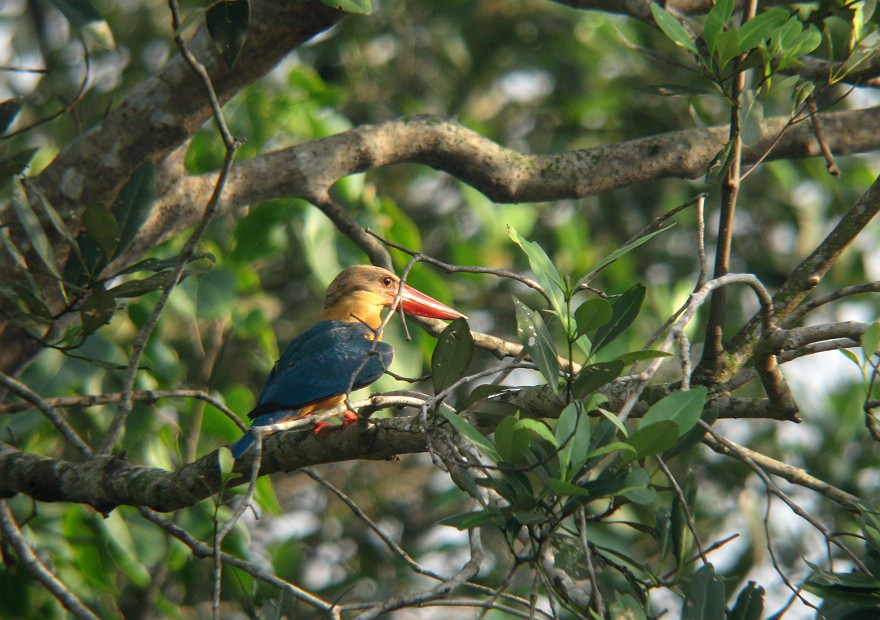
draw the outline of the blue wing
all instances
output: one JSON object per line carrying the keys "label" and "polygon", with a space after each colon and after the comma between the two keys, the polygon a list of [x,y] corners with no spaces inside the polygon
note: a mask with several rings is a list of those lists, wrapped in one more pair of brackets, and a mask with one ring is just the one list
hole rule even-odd
{"label": "blue wing", "polygon": [[[297,409],[331,397],[345,394],[368,385],[379,379],[393,360],[393,351],[390,345],[373,340],[373,331],[363,324],[339,321],[321,321],[288,344],[267,380],[260,395],[257,407],[249,413],[255,425],[269,425],[294,417]],[[247,434],[230,448],[238,459],[253,443],[252,435]]]}

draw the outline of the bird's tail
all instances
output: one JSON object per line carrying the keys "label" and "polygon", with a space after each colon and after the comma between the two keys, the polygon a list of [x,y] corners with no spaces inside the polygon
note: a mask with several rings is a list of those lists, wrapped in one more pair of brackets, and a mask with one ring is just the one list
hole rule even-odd
{"label": "bird's tail", "polygon": [[249,430],[238,440],[233,444],[228,447],[237,461],[254,445],[255,439]]}

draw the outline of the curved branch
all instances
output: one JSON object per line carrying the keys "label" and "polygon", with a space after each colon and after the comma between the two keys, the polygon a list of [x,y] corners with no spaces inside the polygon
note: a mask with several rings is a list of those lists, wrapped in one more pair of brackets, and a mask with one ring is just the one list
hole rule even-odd
{"label": "curved branch", "polygon": [[[693,179],[702,176],[727,139],[727,127],[678,131],[621,143],[549,155],[532,155],[510,150],[444,116],[419,115],[363,126],[329,137],[253,157],[234,166],[219,209],[221,214],[276,197],[298,197],[319,205],[324,204],[329,190],[338,180],[349,175],[399,163],[420,163],[446,172],[472,186],[496,202],[537,202],[583,197],[650,180],[673,177]],[[118,266],[196,222],[202,206],[193,198],[209,192],[216,180],[216,173],[184,177],[168,185],[129,253],[116,262]],[[820,116],[828,147],[837,155],[866,152],[880,147],[880,107],[831,113]],[[773,145],[769,159],[819,157],[822,152],[809,123],[799,123],[787,129],[788,117],[766,120],[761,141],[743,150],[743,161],[753,164]]]}

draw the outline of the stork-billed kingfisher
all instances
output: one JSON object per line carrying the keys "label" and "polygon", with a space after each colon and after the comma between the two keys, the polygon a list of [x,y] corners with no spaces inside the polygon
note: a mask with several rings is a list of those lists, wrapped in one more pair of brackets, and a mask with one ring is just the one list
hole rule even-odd
{"label": "stork-billed kingfisher", "polygon": [[[248,415],[256,426],[276,424],[286,420],[302,418],[318,410],[342,405],[350,392],[367,386],[379,379],[392,362],[393,350],[389,344],[381,342],[382,310],[392,306],[399,293],[401,307],[405,313],[432,318],[453,319],[465,317],[461,313],[403,283],[392,273],[376,266],[354,266],[344,270],[332,281],[325,296],[322,320],[292,340],[284,350],[263,387],[257,405]],[[249,432],[230,447],[235,459],[240,458],[254,443],[254,436]],[[357,414],[347,410],[345,417],[347,422],[357,421]],[[320,422],[314,427],[318,430],[329,424]]]}

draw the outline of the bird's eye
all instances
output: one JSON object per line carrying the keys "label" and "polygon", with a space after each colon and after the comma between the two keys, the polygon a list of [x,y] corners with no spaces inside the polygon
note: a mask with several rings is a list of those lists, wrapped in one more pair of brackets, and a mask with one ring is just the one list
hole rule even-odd
{"label": "bird's eye", "polygon": [[389,287],[392,285],[393,281],[391,277],[390,276],[386,276],[382,278],[382,282],[384,286]]}

